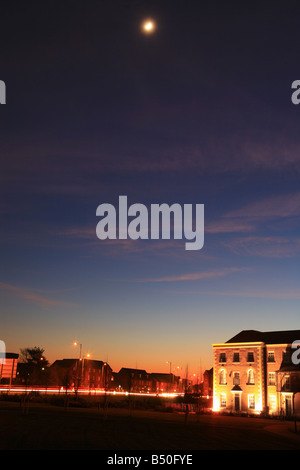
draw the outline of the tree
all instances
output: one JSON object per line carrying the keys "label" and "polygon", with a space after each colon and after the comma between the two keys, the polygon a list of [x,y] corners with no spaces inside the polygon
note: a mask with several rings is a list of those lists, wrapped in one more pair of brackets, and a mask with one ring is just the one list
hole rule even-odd
{"label": "tree", "polygon": [[37,347],[30,348],[20,349],[20,361],[24,366],[22,367],[23,371],[22,370],[23,379],[26,385],[45,385],[47,382],[47,372],[49,363],[44,354],[44,349]]}

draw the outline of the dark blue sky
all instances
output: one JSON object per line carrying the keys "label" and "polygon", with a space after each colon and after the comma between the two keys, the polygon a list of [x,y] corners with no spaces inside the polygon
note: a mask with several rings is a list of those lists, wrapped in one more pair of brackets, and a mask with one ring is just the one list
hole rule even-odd
{"label": "dark blue sky", "polygon": [[[0,106],[1,198],[1,301],[2,339],[12,352],[28,346],[42,346],[49,361],[77,354],[71,345],[76,338],[95,359],[107,359],[115,370],[124,365],[168,372],[167,361],[195,372],[201,367],[211,368],[211,343],[225,341],[243,329],[273,330],[280,329],[299,329],[300,171],[299,142],[300,107],[291,103],[291,83],[299,78],[299,5],[295,2],[212,2],[162,0],[156,1],[66,2],[8,4],[1,8],[1,26],[0,79],[6,82],[8,104]],[[130,204],[138,202],[148,206],[153,203],[205,204],[205,245],[199,252],[185,251],[183,243],[172,240],[101,242],[96,236],[96,207],[103,202],[117,204],[119,195],[127,195]],[[158,25],[155,33],[147,36],[140,31],[141,21],[151,16]]]}

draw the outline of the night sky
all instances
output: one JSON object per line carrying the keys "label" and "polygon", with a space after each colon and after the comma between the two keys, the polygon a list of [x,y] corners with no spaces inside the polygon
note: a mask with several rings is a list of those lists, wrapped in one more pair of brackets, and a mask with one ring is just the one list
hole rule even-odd
{"label": "night sky", "polygon": [[[212,343],[225,342],[243,329],[272,330],[299,329],[300,181],[300,107],[291,102],[291,83],[300,78],[300,7],[298,2],[132,1],[8,2],[1,6],[0,27],[0,79],[6,83],[6,104],[0,106],[1,250],[0,302],[1,336],[9,352],[19,352],[20,348],[38,346],[44,348],[48,361],[76,356],[80,353],[72,344],[76,339],[93,359],[107,360],[114,370],[124,367],[137,367],[152,372],[169,372],[169,360],[184,376],[187,363],[191,374],[212,366]],[[103,203],[118,205],[119,195],[127,195],[129,203],[205,204],[205,240],[203,250],[186,251],[182,240],[99,240],[96,235],[96,208]],[[141,22],[151,17],[157,26],[153,34],[142,33]]]}

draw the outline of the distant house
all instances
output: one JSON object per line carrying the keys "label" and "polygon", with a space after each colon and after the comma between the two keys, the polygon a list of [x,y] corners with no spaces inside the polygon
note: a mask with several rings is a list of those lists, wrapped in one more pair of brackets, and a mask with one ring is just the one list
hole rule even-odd
{"label": "distant house", "polygon": [[0,365],[0,383],[12,383],[12,382],[16,377],[19,354],[15,353],[3,353],[3,356],[1,356]]}
{"label": "distant house", "polygon": [[130,392],[130,391],[135,392],[148,392],[152,390],[152,385],[151,374],[147,373],[146,370],[141,369],[129,368],[121,368],[119,372],[113,374],[114,380],[114,387],[117,391],[117,389]]}
{"label": "distant house", "polygon": [[153,373],[151,374],[152,382],[152,387],[153,391],[158,393],[169,392],[178,392],[181,387],[180,386],[180,377],[173,375],[175,374],[161,373]]}
{"label": "distant house", "polygon": [[210,398],[213,394],[213,368],[204,371],[203,376],[203,385],[202,394],[205,396],[209,396]]}
{"label": "distant house", "polygon": [[262,332],[254,330],[244,330],[224,343],[213,344],[213,409],[218,411],[245,412],[250,414],[262,412],[273,415],[300,415],[300,365],[293,362],[293,342],[300,340],[300,330]]}
{"label": "distant house", "polygon": [[181,386],[180,377],[175,376],[174,374],[160,373],[148,373],[145,369],[125,368],[121,368],[119,372],[113,372],[113,381],[115,390],[121,390],[130,392],[140,392],[153,393],[172,392],[176,391],[178,392]]}
{"label": "distant house", "polygon": [[50,375],[52,384],[69,388],[93,388],[108,389],[110,386],[112,370],[108,363],[102,361],[87,359],[63,359],[61,360],[56,360],[49,368]]}

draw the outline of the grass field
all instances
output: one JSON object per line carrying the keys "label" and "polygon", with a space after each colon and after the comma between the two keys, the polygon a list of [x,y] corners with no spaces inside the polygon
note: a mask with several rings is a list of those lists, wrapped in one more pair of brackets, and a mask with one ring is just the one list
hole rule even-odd
{"label": "grass field", "polygon": [[67,408],[44,404],[32,403],[27,410],[22,409],[19,403],[11,402],[0,402],[0,450],[7,450],[109,450],[184,450],[241,449],[266,450],[270,449],[295,450],[300,450],[300,435],[293,433],[293,423],[284,423],[267,419],[239,417],[190,414],[187,419],[183,413],[169,413],[150,410],[133,410],[118,408],[110,408],[105,415],[102,409]]}

